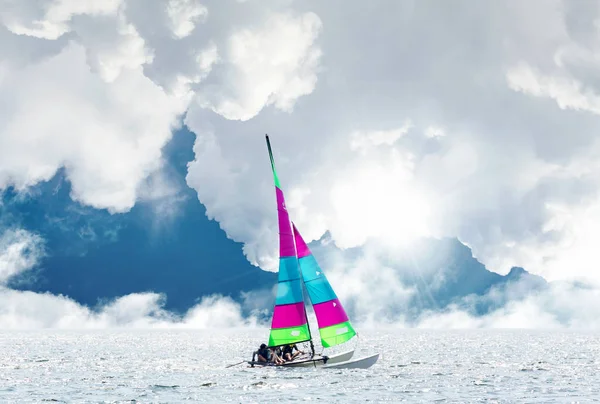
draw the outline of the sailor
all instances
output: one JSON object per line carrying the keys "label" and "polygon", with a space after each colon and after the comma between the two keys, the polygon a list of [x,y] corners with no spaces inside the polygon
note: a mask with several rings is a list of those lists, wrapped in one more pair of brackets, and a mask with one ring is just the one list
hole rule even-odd
{"label": "sailor", "polygon": [[258,351],[257,350],[258,357],[258,361],[261,362],[269,362],[271,359],[271,352],[267,347],[265,343],[261,344]]}
{"label": "sailor", "polygon": [[278,347],[274,349],[273,349],[272,353],[273,353],[272,357],[272,361],[277,365],[283,364],[286,362],[285,361],[282,357],[281,349],[282,348]]}
{"label": "sailor", "polygon": [[[283,347],[283,359],[287,361],[291,361],[293,360],[299,355],[304,353],[303,351],[299,350],[296,344],[289,344]],[[294,348],[298,352],[294,353],[293,352]]]}
{"label": "sailor", "polygon": [[263,342],[260,346],[257,352],[258,356],[258,362],[272,362],[278,365],[285,363],[285,362],[272,348],[268,348]]}

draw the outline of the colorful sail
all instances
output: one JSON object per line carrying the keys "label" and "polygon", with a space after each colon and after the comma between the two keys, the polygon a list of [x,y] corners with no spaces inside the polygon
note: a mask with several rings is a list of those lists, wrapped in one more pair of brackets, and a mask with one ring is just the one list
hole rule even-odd
{"label": "colorful sail", "polygon": [[298,259],[302,277],[315,312],[323,347],[331,347],[346,342],[357,334],[354,330],[343,307],[332,288],[325,275],[300,234],[294,224],[292,223]]}
{"label": "colorful sail", "polygon": [[311,339],[305,308],[299,267],[291,224],[285,203],[284,195],[281,189],[274,162],[269,140],[267,135],[266,139],[274,178],[278,214],[280,255],[277,292],[269,340],[269,346],[275,346],[306,341]]}

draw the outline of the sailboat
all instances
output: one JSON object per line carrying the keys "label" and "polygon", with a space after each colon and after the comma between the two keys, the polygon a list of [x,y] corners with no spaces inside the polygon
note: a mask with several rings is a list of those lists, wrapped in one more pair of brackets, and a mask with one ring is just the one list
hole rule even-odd
{"label": "sailboat", "polygon": [[[284,196],[275,167],[274,159],[268,135],[266,139],[275,186],[278,216],[279,238],[279,267],[276,299],[271,324],[268,347],[273,349],[287,345],[308,342],[311,351],[308,357],[302,357],[276,366],[316,366],[328,368],[368,368],[377,362],[379,353],[351,361],[354,354],[354,349],[331,355],[316,354],[311,330],[306,310],[304,288],[307,293],[309,302],[312,306],[317,320],[320,339],[323,349],[345,344],[357,335],[341,303],[324,273],[295,225],[290,219],[286,206]],[[273,365],[272,363],[258,362],[254,354],[252,360],[247,362],[253,367],[257,365],[262,366]]]}

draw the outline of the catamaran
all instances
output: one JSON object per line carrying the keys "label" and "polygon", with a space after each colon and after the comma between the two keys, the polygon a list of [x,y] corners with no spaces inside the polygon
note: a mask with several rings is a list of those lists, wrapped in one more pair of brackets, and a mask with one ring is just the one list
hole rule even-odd
{"label": "catamaran", "polygon": [[[308,357],[300,357],[276,366],[318,366],[328,368],[367,368],[375,364],[379,357],[379,353],[351,361],[355,349],[331,355],[316,354],[305,305],[304,286],[316,316],[321,343],[324,349],[340,345],[348,342],[357,335],[341,303],[324,273],[290,217],[286,207],[284,195],[276,172],[273,154],[268,136],[266,136],[267,144],[275,186],[278,216],[279,240],[279,266],[277,290],[271,325],[268,348],[275,349],[292,344],[309,342],[311,351]],[[271,366],[275,364],[256,361],[256,351],[251,361],[247,362],[252,366]]]}

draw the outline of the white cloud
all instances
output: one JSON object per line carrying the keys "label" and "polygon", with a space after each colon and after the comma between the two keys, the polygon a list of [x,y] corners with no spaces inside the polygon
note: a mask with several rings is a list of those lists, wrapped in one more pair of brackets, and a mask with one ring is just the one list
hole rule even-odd
{"label": "white cloud", "polygon": [[591,112],[596,114],[600,114],[600,96],[596,95],[593,90],[584,90],[582,83],[571,77],[559,76],[547,76],[542,74],[527,64],[523,63],[508,70],[507,75],[508,84],[513,90],[522,92],[537,97],[545,97],[554,99],[560,108],[565,109],[572,109]]}
{"label": "white cloud", "polygon": [[[102,2],[57,0],[35,1],[25,0],[3,8],[0,19],[8,31],[0,30],[7,53],[0,65],[1,115],[0,190],[12,185],[21,190],[52,177],[60,167],[65,167],[73,188],[73,198],[84,204],[117,212],[128,211],[140,196],[138,190],[147,177],[161,169],[161,148],[171,138],[171,132],[195,95],[208,102],[207,107],[217,109],[229,103],[245,120],[258,113],[265,105],[273,104],[278,108],[290,110],[296,99],[314,90],[320,50],[313,44],[320,30],[320,20],[314,13],[296,13],[288,7],[272,7],[271,3],[239,5],[249,12],[231,13],[227,5],[209,8],[197,0],[150,1],[116,0]],[[220,26],[208,25],[212,17]],[[263,51],[262,57],[254,58],[253,53]]]}
{"label": "white cloud", "polygon": [[[507,283],[495,285],[483,295],[470,294],[463,297],[453,294],[464,285],[452,283],[454,276],[474,276],[473,288],[482,279],[480,275],[469,271],[478,271],[461,258],[456,251],[448,252],[441,242],[423,242],[404,249],[381,247],[379,243],[371,241],[359,249],[351,252],[325,254],[318,245],[313,250],[317,258],[326,257],[320,263],[340,300],[357,328],[370,328],[384,327],[445,329],[452,328],[488,328],[543,329],[555,328],[596,329],[600,328],[600,288],[568,282],[553,282],[544,287],[536,280],[528,277],[513,278]],[[453,303],[446,307],[445,299],[451,298]],[[454,268],[457,263],[464,267]]]}
{"label": "white cloud", "polygon": [[229,298],[225,298],[220,296],[208,296],[203,298],[201,302],[187,311],[183,319],[183,326],[190,328],[199,328],[203,329],[210,328],[225,328],[230,327],[253,326],[257,325],[257,321],[254,317],[244,318],[241,313],[241,309],[240,305]]}
{"label": "white cloud", "polygon": [[21,190],[50,178],[63,166],[73,186],[73,198],[85,204],[118,212],[128,211],[139,199],[165,200],[176,190],[160,179],[161,151],[182,113],[197,136],[194,160],[187,179],[208,211],[232,239],[243,242],[249,260],[268,270],[276,268],[277,241],[273,190],[263,141],[257,134],[272,133],[276,160],[292,216],[308,241],[330,232],[336,245],[349,248],[373,240],[395,246],[426,235],[460,237],[489,268],[504,273],[515,263],[551,278],[598,277],[594,266],[598,236],[593,219],[598,208],[600,146],[595,138],[599,128],[597,7],[557,1],[447,6],[424,2],[369,7],[351,3],[341,9],[325,2],[222,2],[125,0],[113,1],[21,1],[1,8],[3,59],[0,63],[0,190],[12,185]]}
{"label": "white cloud", "polygon": [[[412,299],[426,299],[412,287],[403,286],[396,269],[386,266],[384,262],[390,255],[372,243],[361,256],[351,264],[343,261],[327,260],[327,275],[355,325],[359,330],[371,327],[468,328],[562,328],[599,329],[600,290],[563,283],[554,284],[533,294],[525,281],[512,284],[505,290],[494,289],[484,297],[469,296],[463,300],[467,307],[451,306],[443,311],[424,312],[417,320],[408,319],[414,311]],[[253,327],[268,328],[269,324],[259,321],[256,315],[261,315],[265,305],[269,300],[267,291],[253,292],[242,297],[244,301],[243,306],[229,298],[216,295],[203,297],[201,301],[181,316],[164,309],[165,296],[157,293],[133,293],[103,303],[92,309],[82,305],[65,296],[13,290],[0,286],[0,326],[4,329],[38,329],[43,328],[68,329],[145,328],[188,328],[199,329]],[[4,232],[0,240],[0,281],[5,282],[11,276],[28,270],[36,265],[41,254],[42,239],[19,229]],[[479,300],[502,303],[499,308],[483,316],[474,316],[469,308]],[[242,308],[251,311],[251,315],[244,317]]]}
{"label": "white cloud", "polygon": [[37,235],[26,231],[22,229],[5,230],[0,236],[0,285],[5,284],[11,277],[24,272],[35,266],[44,253],[44,249],[43,240]]}
{"label": "white cloud", "polygon": [[229,298],[217,295],[203,297],[199,303],[187,311],[182,317],[164,309],[165,296],[157,293],[132,293],[104,303],[93,309],[80,304],[66,296],[8,289],[5,285],[15,275],[22,274],[38,265],[44,253],[44,242],[39,236],[20,229],[7,229],[0,236],[0,329],[28,329],[51,328],[67,329],[110,328],[163,328],[167,327],[182,328],[219,328],[256,326],[258,320],[252,316],[244,318],[242,314],[242,306]]}
{"label": "white cloud", "polygon": [[374,327],[383,324],[398,323],[404,319],[411,301],[417,294],[415,288],[404,286],[397,275],[397,270],[388,266],[367,249],[364,255],[352,263],[344,262],[336,262],[331,267],[327,267],[327,276],[340,300],[346,309],[351,315],[351,321],[358,325]]}
{"label": "white cloud", "polygon": [[14,290],[0,288],[0,328],[5,329],[38,329],[43,328],[66,329],[144,328],[191,328],[200,329],[211,328],[252,327],[256,325],[256,318],[242,318],[240,305],[227,298],[219,296],[206,297],[197,305],[193,307],[182,317],[167,311],[163,308],[165,297],[155,293],[135,293],[120,297],[111,302],[92,310],[65,296]]}
{"label": "white cloud", "polygon": [[10,114],[4,115],[2,135],[0,139],[0,189],[12,184],[20,190],[52,177],[60,167],[66,167],[67,176],[72,183],[74,199],[97,208],[106,208],[116,211],[125,211],[133,206],[137,197],[137,190],[144,178],[161,167],[161,147],[171,138],[171,129],[177,124],[175,116],[183,111],[181,101],[167,96],[138,69],[124,72],[113,83],[107,84],[86,70],[84,62],[84,49],[78,45],[72,44],[59,54],[41,63],[12,73],[0,84],[2,101],[10,103]]}
{"label": "white cloud", "polygon": [[351,159],[342,172],[331,174],[336,181],[329,194],[331,206],[329,228],[337,244],[345,249],[363,244],[371,237],[378,237],[389,243],[400,243],[418,236],[428,236],[427,222],[430,212],[427,200],[419,191],[414,181],[413,165],[410,157],[395,149],[378,152],[365,158]]}
{"label": "white cloud", "polygon": [[172,92],[177,95],[181,96],[190,94],[191,90],[190,87],[195,84],[199,83],[206,78],[211,71],[215,63],[218,63],[219,59],[218,51],[216,46],[214,43],[210,43],[206,48],[198,52],[195,58],[195,74],[186,75],[181,73],[176,74],[175,82],[172,86]]}
{"label": "white cloud", "polygon": [[69,24],[74,17],[82,15],[101,16],[115,14],[124,1],[120,0],[105,0],[101,1],[89,0],[21,0],[17,2],[9,0],[4,0],[5,5],[0,13],[3,24],[12,32],[19,35],[26,35],[53,40],[70,31]]}
{"label": "white cloud", "polygon": [[78,40],[86,50],[86,59],[88,64],[93,72],[99,74],[101,78],[107,82],[114,82],[123,71],[134,69],[147,64],[151,64],[154,56],[153,51],[147,48],[144,40],[139,34],[133,25],[127,22],[121,13],[113,18],[104,18],[100,19],[87,16],[79,19],[72,24],[77,33]]}
{"label": "white cloud", "polygon": [[[201,108],[191,107],[185,121],[197,134],[196,161],[191,165],[187,183],[198,191],[199,199],[232,239],[242,242],[248,259],[266,269],[274,269],[277,251],[274,200],[271,190],[269,168],[260,134],[269,131],[290,212],[307,239],[317,239],[329,229],[336,244],[343,247],[358,246],[371,237],[397,243],[428,235],[457,237],[472,247],[476,257],[496,272],[505,273],[515,264],[553,279],[575,276],[599,277],[567,247],[576,233],[582,245],[593,245],[595,239],[583,227],[567,223],[554,206],[571,214],[593,208],[599,187],[596,161],[600,148],[596,140],[598,100],[597,51],[600,47],[594,22],[599,10],[552,1],[524,5],[480,3],[475,9],[455,7],[446,14],[429,3],[372,8],[367,12],[352,4],[342,10],[317,2],[308,2],[302,9],[312,9],[324,26],[317,39],[321,52],[318,83],[309,97],[303,97],[289,116],[272,109],[259,109],[270,101],[239,103],[243,92],[211,102],[212,108],[231,120],[253,117],[244,124],[211,118]],[[241,74],[253,78],[232,84],[258,100],[264,89],[261,73]],[[566,263],[578,261],[578,269],[565,269]],[[213,178],[212,167],[225,168]],[[247,34],[251,45],[257,35]],[[267,51],[254,51],[257,58]],[[403,15],[401,24],[395,16]]]}
{"label": "white cloud", "polygon": [[434,138],[441,137],[445,136],[444,130],[441,128],[434,126],[429,126],[425,131],[425,136],[429,138]]}
{"label": "white cloud", "polygon": [[290,14],[275,13],[270,15],[264,25],[256,29],[244,28],[233,33],[229,39],[224,57],[228,63],[219,86],[208,86],[199,95],[199,101],[202,106],[211,109],[228,119],[248,120],[260,112],[263,107],[273,104],[284,111],[291,111],[296,99],[313,91],[317,80],[316,71],[321,55],[320,49],[313,44],[321,29],[321,20],[313,13],[306,13],[298,16]]}
{"label": "white cloud", "polygon": [[[326,230],[330,230],[337,245],[346,248],[362,244],[372,236],[387,244],[408,242],[417,236],[429,236],[428,223],[431,218],[431,207],[427,196],[415,181],[413,156],[400,148],[391,146],[389,138],[381,140],[381,132],[364,134],[369,141],[367,148],[356,148],[356,136],[329,146],[337,151],[319,164],[303,166],[298,172],[302,172],[302,179],[280,175],[287,197],[287,205],[302,233],[309,240],[320,237]],[[273,187],[269,184],[268,159],[263,153],[263,164],[248,169],[243,154],[247,149],[239,146],[235,152],[228,144],[226,154],[239,153],[238,158],[230,160],[219,144],[219,139],[210,133],[197,134],[197,140],[194,148],[196,155],[195,161],[189,165],[188,184],[197,190],[200,199],[207,208],[207,216],[216,219],[232,239],[246,241],[244,251],[251,262],[269,270],[275,270],[277,246]],[[408,128],[404,126],[386,133],[398,139]],[[282,162],[279,143],[274,141],[276,163]],[[245,194],[242,203],[234,195]],[[255,143],[250,150],[262,147]],[[240,174],[253,173],[253,177]]]}
{"label": "white cloud", "polygon": [[180,39],[190,35],[198,21],[205,19],[208,13],[208,9],[196,0],[169,0],[167,7],[167,13],[170,19],[172,32],[176,38]]}
{"label": "white cloud", "polygon": [[455,307],[443,312],[425,312],[415,326],[419,328],[442,329],[485,328],[520,329],[582,329],[597,330],[600,326],[598,309],[600,300],[600,289],[584,289],[568,284],[558,284],[551,286],[548,290],[530,296],[523,300],[509,302],[503,307],[483,316],[476,316],[468,312]]}
{"label": "white cloud", "polygon": [[409,120],[400,128],[387,131],[357,132],[356,132],[351,135],[351,141],[350,146],[351,150],[366,149],[372,146],[377,146],[386,145],[390,146],[407,133],[412,128],[412,124]]}

